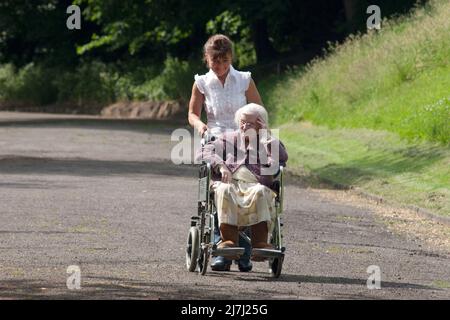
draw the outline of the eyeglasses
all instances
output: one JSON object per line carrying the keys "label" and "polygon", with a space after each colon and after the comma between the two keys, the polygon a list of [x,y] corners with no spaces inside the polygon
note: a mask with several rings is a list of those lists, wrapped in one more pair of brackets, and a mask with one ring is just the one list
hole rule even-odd
{"label": "eyeglasses", "polygon": [[240,123],[241,125],[256,126],[256,123],[252,122],[248,122],[241,120]]}

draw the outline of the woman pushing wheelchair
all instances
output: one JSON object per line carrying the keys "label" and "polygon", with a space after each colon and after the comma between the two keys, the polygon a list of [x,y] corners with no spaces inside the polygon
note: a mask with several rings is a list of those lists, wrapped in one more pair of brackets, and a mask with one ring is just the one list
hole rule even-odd
{"label": "woman pushing wheelchair", "polygon": [[[248,103],[256,103],[262,105],[260,96],[250,72],[239,71],[233,68],[232,63],[234,58],[232,41],[225,35],[217,34],[210,37],[205,44],[203,49],[204,53],[204,60],[210,71],[203,75],[196,75],[189,104],[188,122],[202,137],[206,130],[213,135],[218,135],[228,129],[237,129],[234,122],[234,115],[237,110]],[[249,258],[251,247],[241,236],[240,241],[241,246],[245,248],[245,253],[237,262],[240,271],[247,272],[253,268]],[[211,263],[212,269],[216,271],[225,271],[230,269],[231,261],[222,256],[217,256]],[[201,114],[203,106],[207,116],[207,123],[205,124],[201,119]],[[220,238],[220,234],[216,233],[214,238]]]}

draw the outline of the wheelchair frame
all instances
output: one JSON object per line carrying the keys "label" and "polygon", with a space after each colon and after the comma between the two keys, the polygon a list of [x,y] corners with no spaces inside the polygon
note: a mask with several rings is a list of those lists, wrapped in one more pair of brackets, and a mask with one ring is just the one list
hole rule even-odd
{"label": "wheelchair frame", "polygon": [[[210,256],[238,256],[244,254],[244,248],[234,248],[218,249],[214,242],[215,220],[217,215],[214,200],[214,191],[211,190],[211,179],[212,169],[210,163],[203,163],[199,170],[198,203],[198,209],[197,216],[191,216],[189,233],[187,238],[186,255],[186,266],[189,272],[193,272],[198,271],[201,275],[205,275],[207,270]],[[269,238],[270,243],[273,245],[274,249],[252,249],[252,255],[269,261],[269,271],[272,277],[277,278],[281,275],[285,249],[283,242],[281,215],[283,211],[283,206],[284,186],[283,182],[284,176],[284,167],[280,165],[280,170],[276,177],[278,187],[276,192],[275,205],[276,216],[272,233]],[[244,234],[247,241],[251,240]]]}

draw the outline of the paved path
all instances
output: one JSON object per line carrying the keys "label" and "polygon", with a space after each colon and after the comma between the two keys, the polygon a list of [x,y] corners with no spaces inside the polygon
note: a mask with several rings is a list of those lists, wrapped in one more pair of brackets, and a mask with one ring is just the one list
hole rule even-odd
{"label": "paved path", "polygon": [[[450,299],[450,254],[429,249],[423,243],[409,240],[400,234],[391,233],[371,210],[352,206],[322,197],[318,191],[290,183],[286,188],[285,235],[287,254],[281,278],[275,281],[269,277],[266,263],[256,263],[252,273],[240,273],[235,265],[230,272],[209,272],[203,277],[185,270],[184,251],[190,216],[196,213],[196,168],[188,166],[175,166],[170,160],[172,128],[145,121],[115,121],[91,117],[26,114],[0,112],[0,298],[171,299],[196,299],[207,298],[230,299],[329,299],[392,299]],[[382,290],[369,290],[366,285],[369,265],[378,265],[382,273]],[[72,264],[81,268],[81,290],[67,290],[67,268]]]}

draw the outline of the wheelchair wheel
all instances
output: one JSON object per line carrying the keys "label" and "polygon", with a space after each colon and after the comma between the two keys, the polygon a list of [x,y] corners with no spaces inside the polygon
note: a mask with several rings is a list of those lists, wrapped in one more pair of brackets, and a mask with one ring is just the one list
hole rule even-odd
{"label": "wheelchair wheel", "polygon": [[199,271],[201,275],[205,275],[208,267],[210,252],[208,248],[206,248],[202,250],[200,258],[198,262],[199,266]]}
{"label": "wheelchair wheel", "polygon": [[194,226],[192,226],[189,231],[188,240],[187,238],[186,257],[186,265],[187,269],[191,272],[193,272],[196,270],[198,258],[199,258],[200,250],[200,238],[198,228]]}
{"label": "wheelchair wheel", "polygon": [[269,265],[271,276],[274,278],[279,278],[279,277],[281,274],[284,257],[285,256],[282,256],[278,258],[274,258],[274,259],[269,261]]}

